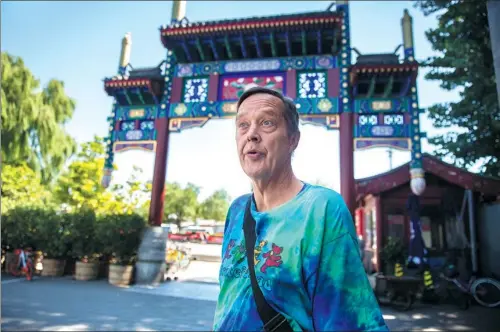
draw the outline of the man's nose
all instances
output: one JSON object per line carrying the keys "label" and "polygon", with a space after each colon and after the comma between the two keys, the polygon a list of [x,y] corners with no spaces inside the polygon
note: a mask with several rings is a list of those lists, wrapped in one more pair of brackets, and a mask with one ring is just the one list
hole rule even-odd
{"label": "man's nose", "polygon": [[252,125],[249,129],[247,133],[247,140],[250,141],[255,142],[259,142],[260,140],[260,134],[258,133],[258,129],[256,125]]}

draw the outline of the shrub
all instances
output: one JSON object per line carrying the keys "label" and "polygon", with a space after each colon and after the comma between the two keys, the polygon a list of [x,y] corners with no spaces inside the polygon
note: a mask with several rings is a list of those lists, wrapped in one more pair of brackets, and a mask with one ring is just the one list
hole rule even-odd
{"label": "shrub", "polygon": [[129,265],[135,262],[138,250],[144,229],[147,225],[146,220],[139,215],[135,214],[118,214],[114,215],[104,215],[97,221],[96,234],[99,243],[102,245],[103,253],[112,257],[111,264]]}
{"label": "shrub", "polygon": [[386,263],[391,264],[400,263],[404,263],[406,256],[406,249],[402,241],[397,238],[389,237],[387,244],[383,249],[381,253],[382,258]]}
{"label": "shrub", "polygon": [[96,235],[96,228],[97,222],[95,213],[91,210],[85,209],[76,212],[67,214],[63,216],[65,221],[64,223],[68,230],[68,235],[67,239],[70,246],[70,254],[72,257],[84,262],[97,261],[102,251],[102,247],[98,242]]}
{"label": "shrub", "polygon": [[37,249],[43,252],[46,258],[55,259],[63,259],[67,258],[68,252],[68,226],[65,219],[54,211],[43,211],[35,221],[35,228],[33,234]]}
{"label": "shrub", "polygon": [[8,247],[11,249],[23,248],[29,246],[36,247],[37,221],[46,214],[45,210],[38,208],[32,208],[18,207],[10,210],[9,212],[2,216],[1,230],[2,238],[2,246]]}

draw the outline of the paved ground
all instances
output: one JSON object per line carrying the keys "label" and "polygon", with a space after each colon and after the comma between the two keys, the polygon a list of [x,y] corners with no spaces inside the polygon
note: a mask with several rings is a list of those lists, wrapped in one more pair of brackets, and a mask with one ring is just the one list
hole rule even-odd
{"label": "paved ground", "polygon": [[[158,288],[135,287],[125,288],[115,288],[104,281],[78,282],[68,278],[39,278],[33,282],[19,281],[8,282],[9,279],[2,279],[2,311],[1,328],[5,331],[47,330],[54,331],[128,330],[143,331],[172,331],[177,330],[210,331],[218,288],[216,284],[185,282],[181,283],[175,282],[165,284]],[[463,330],[492,331],[500,325],[500,311],[474,307],[465,312],[449,307],[421,307],[407,313],[397,313],[383,307],[384,316],[391,330],[419,330],[430,331]]]}
{"label": "paved ground", "polygon": [[[110,285],[104,280],[85,282],[73,281],[71,277],[57,278],[38,278],[30,282],[3,274],[1,292],[2,299],[1,314],[1,329],[5,331],[43,330],[50,331],[108,331],[112,330],[159,331],[207,331],[211,329],[216,300],[219,292],[218,285],[213,282],[217,280],[218,263],[195,261],[188,270],[179,275],[181,282],[172,282],[166,283],[157,288],[136,286],[125,288],[118,288]],[[430,306],[416,305],[415,309],[406,313],[395,312],[388,308],[382,308],[387,323],[392,331],[406,331],[410,330],[433,331],[459,330],[464,331],[495,331],[500,325],[500,309],[486,309],[475,306],[467,311],[462,311],[452,306]]]}
{"label": "paved ground", "polygon": [[104,281],[82,282],[75,281],[70,278],[57,279],[47,278],[40,278],[31,282],[18,282],[2,284],[2,300],[1,327],[2,331],[25,331],[30,330],[63,331],[108,331],[112,330],[127,331],[171,331],[176,330],[191,331],[207,331],[211,329],[215,302],[209,301],[161,296],[145,293],[141,293],[111,286]]}

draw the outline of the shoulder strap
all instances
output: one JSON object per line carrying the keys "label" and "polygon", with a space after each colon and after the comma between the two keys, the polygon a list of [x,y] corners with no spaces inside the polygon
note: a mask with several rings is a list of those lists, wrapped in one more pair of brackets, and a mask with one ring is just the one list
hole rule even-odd
{"label": "shoulder strap", "polygon": [[253,196],[251,196],[248,201],[246,206],[245,213],[244,223],[243,227],[245,240],[246,252],[247,259],[250,279],[254,297],[259,315],[264,324],[263,331],[293,331],[286,318],[281,314],[275,311],[266,301],[256,279],[254,261],[254,254],[256,238],[256,223],[250,211]]}

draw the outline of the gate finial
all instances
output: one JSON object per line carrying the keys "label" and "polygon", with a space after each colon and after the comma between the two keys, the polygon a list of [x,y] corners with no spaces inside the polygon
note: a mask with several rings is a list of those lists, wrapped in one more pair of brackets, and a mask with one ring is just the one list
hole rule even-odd
{"label": "gate finial", "polygon": [[406,8],[404,11],[403,19],[402,17],[401,21],[403,36],[403,40],[404,48],[406,49],[413,48],[413,35],[412,18],[409,14],[408,10]]}
{"label": "gate finial", "polygon": [[179,22],[185,17],[186,13],[186,0],[174,0],[173,3],[171,19],[172,23],[177,23]]}

